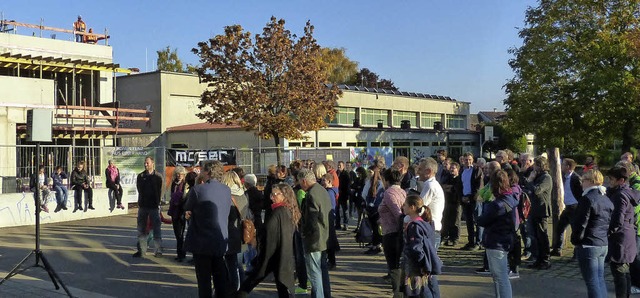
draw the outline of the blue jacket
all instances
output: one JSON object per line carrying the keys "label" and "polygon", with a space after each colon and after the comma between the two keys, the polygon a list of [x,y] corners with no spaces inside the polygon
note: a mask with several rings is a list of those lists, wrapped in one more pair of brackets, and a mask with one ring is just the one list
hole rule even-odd
{"label": "blue jacket", "polygon": [[501,195],[493,201],[485,204],[482,214],[477,221],[478,225],[485,227],[483,238],[483,243],[486,248],[506,251],[510,251],[513,246],[515,238],[516,216],[518,201],[515,194],[511,193],[509,194]]}
{"label": "blue jacket", "polygon": [[53,186],[56,187],[60,187],[64,186],[63,181],[63,179],[67,179],[68,178],[66,173],[63,171],[59,174],[57,174],[57,172],[52,173],[51,177],[53,180]]}
{"label": "blue jacket", "polygon": [[573,217],[572,226],[571,241],[573,245],[603,246],[607,246],[608,242],[607,235],[614,206],[610,199],[603,194],[597,189],[591,189],[583,196],[578,201],[578,205]]}
{"label": "blue jacket", "polygon": [[634,209],[638,202],[639,195],[638,192],[629,188],[628,184],[624,184],[620,186],[613,188],[607,190],[607,195],[611,200],[614,207],[609,228],[609,239],[608,248],[612,263],[632,263],[636,255],[636,239]]}
{"label": "blue jacket", "polygon": [[407,276],[421,276],[426,274],[435,275],[441,274],[442,267],[442,263],[435,248],[435,231],[433,225],[422,220],[414,220],[407,225],[404,235],[405,236],[404,255],[405,271]]}
{"label": "blue jacket", "polygon": [[229,187],[211,179],[205,183],[195,186],[189,191],[187,200],[184,206],[184,211],[192,211],[189,226],[185,240],[185,250],[193,253],[217,257],[223,257],[227,251],[228,237],[228,218],[230,213],[231,203],[231,192]]}

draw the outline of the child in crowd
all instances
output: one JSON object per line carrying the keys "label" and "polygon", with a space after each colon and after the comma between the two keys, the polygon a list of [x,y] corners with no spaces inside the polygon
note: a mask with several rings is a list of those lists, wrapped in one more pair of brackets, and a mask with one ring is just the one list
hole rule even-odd
{"label": "child in crowd", "polygon": [[440,297],[439,288],[436,275],[441,274],[442,263],[435,248],[435,230],[434,225],[429,208],[425,206],[419,195],[412,194],[407,196],[403,207],[406,225],[404,231],[404,247],[403,254],[405,275],[405,283],[404,285],[406,297]]}

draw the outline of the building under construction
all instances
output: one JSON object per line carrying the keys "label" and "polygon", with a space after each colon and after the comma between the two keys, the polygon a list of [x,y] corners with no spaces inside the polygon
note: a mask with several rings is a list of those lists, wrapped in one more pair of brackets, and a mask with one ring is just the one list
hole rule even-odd
{"label": "building under construction", "polygon": [[[119,74],[129,74],[131,70],[122,68],[113,62],[113,49],[108,44],[109,38],[108,34],[92,34],[91,39],[100,41],[95,43],[75,42],[77,34],[87,37],[88,33],[65,29],[22,23],[16,21],[0,19],[0,178],[3,192],[11,191],[15,183],[20,184],[20,178],[29,176],[33,171],[34,160],[38,155],[50,174],[54,166],[61,165],[68,173],[79,160],[87,162],[91,175],[100,175],[101,169],[99,151],[101,146],[113,146],[116,135],[123,133],[129,134],[141,132],[139,127],[130,123],[137,121],[148,121],[147,111],[143,109],[121,109],[116,98],[115,76]],[[27,130],[26,121],[27,110],[37,108],[51,109],[52,113],[52,142],[43,146],[43,152],[36,153],[26,135]]]}

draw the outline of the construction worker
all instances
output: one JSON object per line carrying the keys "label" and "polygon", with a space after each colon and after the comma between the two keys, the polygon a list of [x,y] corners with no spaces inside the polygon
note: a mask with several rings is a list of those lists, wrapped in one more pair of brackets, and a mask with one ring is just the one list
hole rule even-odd
{"label": "construction worker", "polygon": [[97,35],[95,34],[93,34],[93,32],[92,28],[89,28],[88,34],[83,37],[85,37],[84,42],[87,43],[93,44],[97,43],[98,39]]}
{"label": "construction worker", "polygon": [[78,34],[77,32],[81,32],[84,33],[86,30],[86,25],[84,21],[82,20],[82,16],[80,15],[79,14],[76,22],[74,22],[74,30],[76,33],[75,36],[76,43],[77,42],[83,42],[84,40],[84,34]]}

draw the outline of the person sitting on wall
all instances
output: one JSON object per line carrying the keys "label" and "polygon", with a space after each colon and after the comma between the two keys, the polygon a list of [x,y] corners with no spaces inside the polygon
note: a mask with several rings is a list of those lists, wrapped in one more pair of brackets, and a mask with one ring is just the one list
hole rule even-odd
{"label": "person sitting on wall", "polygon": [[74,204],[75,204],[73,212],[75,212],[78,210],[82,210],[82,194],[84,193],[85,197],[84,212],[88,209],[94,210],[95,209],[92,205],[93,199],[93,193],[92,189],[90,185],[89,176],[84,168],[85,164],[84,161],[80,161],[77,165],[76,169],[72,172],[71,177],[71,187],[74,191]]}
{"label": "person sitting on wall", "polygon": [[37,173],[32,175],[30,181],[30,188],[34,195],[38,192],[38,197],[39,201],[38,203],[40,207],[43,211],[48,213],[49,211],[46,205],[46,199],[50,192],[47,183],[47,179],[45,173],[45,166],[40,166]]}
{"label": "person sitting on wall", "polygon": [[53,186],[56,193],[56,198],[57,206],[54,212],[58,212],[61,210],[67,210],[66,204],[67,206],[68,191],[63,180],[68,178],[66,173],[63,170],[61,166],[57,166],[54,173],[52,173],[53,182]]}

